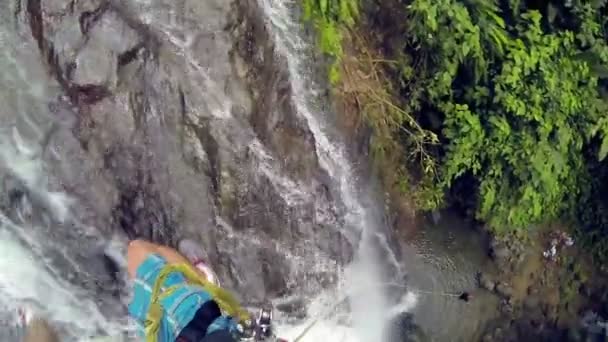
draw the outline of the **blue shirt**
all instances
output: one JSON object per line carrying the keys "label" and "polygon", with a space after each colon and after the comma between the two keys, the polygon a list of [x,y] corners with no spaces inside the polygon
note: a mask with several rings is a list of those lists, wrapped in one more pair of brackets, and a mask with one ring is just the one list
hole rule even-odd
{"label": "blue shirt", "polygon": [[[207,302],[212,300],[211,296],[202,287],[188,284],[182,272],[172,272],[167,277],[161,287],[161,293],[166,289],[174,285],[184,284],[160,301],[163,311],[163,317],[160,323],[159,342],[174,342],[184,328],[193,318],[199,308]],[[140,334],[145,337],[144,325],[148,312],[155,282],[163,268],[167,263],[165,259],[155,253],[145,259],[136,271],[136,277],[134,281],[134,294],[132,302],[128,305],[128,310],[131,317],[135,318],[138,324]],[[235,331],[236,327],[235,321],[229,317],[220,316],[209,325],[206,334],[219,330]]]}

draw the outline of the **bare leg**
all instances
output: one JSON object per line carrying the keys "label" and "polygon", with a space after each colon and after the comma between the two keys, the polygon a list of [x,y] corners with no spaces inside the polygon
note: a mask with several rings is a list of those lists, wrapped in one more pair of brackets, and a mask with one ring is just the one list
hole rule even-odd
{"label": "bare leg", "polygon": [[[187,264],[191,265],[188,259],[172,248],[155,244],[153,243],[141,240],[134,240],[129,243],[127,252],[128,272],[130,277],[134,279],[136,275],[136,271],[139,266],[150,254],[158,254],[164,258],[169,264]],[[206,274],[194,267],[195,271],[204,277],[207,278]]]}
{"label": "bare leg", "polygon": [[38,318],[34,318],[27,326],[25,335],[24,342],[60,342],[59,338],[57,334],[53,329],[45,320]]}

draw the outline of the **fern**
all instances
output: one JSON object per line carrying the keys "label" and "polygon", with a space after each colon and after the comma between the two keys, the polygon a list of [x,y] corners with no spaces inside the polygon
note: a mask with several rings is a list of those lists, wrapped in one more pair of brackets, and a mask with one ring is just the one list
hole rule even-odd
{"label": "fern", "polygon": [[304,20],[313,23],[317,32],[317,38],[321,52],[322,52],[333,58],[329,73],[330,83],[335,84],[339,79],[339,65],[343,56],[342,42],[343,38],[342,32],[346,29],[352,27],[356,22],[359,16],[359,0],[304,0],[303,3]]}
{"label": "fern", "polygon": [[440,185],[446,191],[466,175],[472,175],[478,182],[477,218],[487,222],[498,231],[515,228],[523,228],[557,218],[573,206],[580,189],[579,180],[584,178],[583,147],[598,135],[604,140],[598,156],[603,159],[608,153],[608,128],[598,90],[598,79],[587,62],[576,57],[584,48],[594,51],[596,55],[608,56],[598,24],[596,11],[588,4],[577,9],[581,23],[577,31],[562,30],[546,33],[541,24],[542,15],[535,11],[521,11],[521,4],[513,1],[515,17],[508,24],[498,5],[490,1],[414,0],[409,6],[410,46],[426,58],[421,61],[427,73],[417,75],[416,85],[425,89],[421,99],[428,107],[435,108],[443,114],[444,155],[441,159]]}

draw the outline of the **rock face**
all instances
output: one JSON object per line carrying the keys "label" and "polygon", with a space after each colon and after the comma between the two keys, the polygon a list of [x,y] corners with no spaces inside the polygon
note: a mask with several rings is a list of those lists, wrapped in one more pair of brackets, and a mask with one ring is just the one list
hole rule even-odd
{"label": "rock face", "polygon": [[49,150],[60,151],[44,155],[53,177],[53,187],[77,198],[74,211],[80,221],[105,231],[107,236],[119,230],[131,238],[139,237],[174,245],[183,236],[201,241],[222,281],[252,303],[286,294],[314,292],[335,280],[335,271],[352,258],[352,247],[341,231],[344,213],[339,196],[330,190],[332,181],[326,171],[319,167],[314,136],[295,108],[285,59],[277,54],[262,12],[255,1],[195,0],[128,2],[105,0],[59,1],[49,0],[22,0],[16,12],[21,31],[35,42],[51,79],[59,85],[62,95],[49,105],[56,120],[55,128],[48,140]]}
{"label": "rock face", "polygon": [[387,332],[386,341],[391,342],[421,342],[432,341],[414,322],[413,314],[403,313],[390,320]]}

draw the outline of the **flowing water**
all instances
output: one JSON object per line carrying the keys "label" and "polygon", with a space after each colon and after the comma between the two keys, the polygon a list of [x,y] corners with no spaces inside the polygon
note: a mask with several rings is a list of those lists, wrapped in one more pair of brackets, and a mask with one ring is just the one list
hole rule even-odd
{"label": "flowing water", "polygon": [[[118,330],[118,322],[106,319],[94,297],[87,293],[87,287],[76,284],[90,280],[89,272],[95,268],[89,257],[83,256],[94,251],[99,236],[96,231],[80,225],[71,215],[69,194],[52,190],[46,167],[41,157],[43,153],[54,155],[62,152],[43,145],[46,136],[51,129],[53,120],[50,116],[49,106],[60,90],[48,77],[37,57],[38,53],[35,45],[22,38],[9,14],[14,10],[6,1],[0,4],[0,78],[2,107],[0,111],[0,179],[3,195],[0,216],[0,308],[3,328],[0,332],[1,340],[7,340],[11,330],[5,328],[14,323],[16,309],[24,305],[35,306],[41,311],[51,311],[53,317],[62,327],[82,336],[95,333],[100,330]],[[90,267],[89,271],[84,271],[82,267]],[[86,320],[76,318],[91,317]]]}
{"label": "flowing water", "polygon": [[[0,320],[5,327],[14,323],[16,308],[27,304],[48,317],[69,341],[99,335],[118,335],[128,330],[121,279],[114,278],[101,256],[104,252],[122,256],[128,235],[137,235],[168,244],[183,236],[199,238],[222,279],[248,302],[273,301],[277,306],[293,302],[305,308],[304,320],[298,309],[280,311],[280,334],[293,339],[314,319],[319,319],[304,341],[336,339],[346,341],[382,341],[387,322],[400,313],[418,309],[421,325],[441,340],[446,340],[445,329],[435,335],[437,321],[432,314],[457,311],[403,289],[406,272],[414,286],[429,288],[424,276],[451,278],[430,283],[450,283],[457,275],[428,267],[424,262],[406,262],[390,245],[391,234],[384,222],[383,208],[369,183],[358,178],[338,133],[332,127],[332,116],[314,78],[309,39],[301,30],[296,1],[280,0],[243,1],[238,7],[224,1],[136,0],[121,3],[93,1],[74,2],[26,0],[0,3],[0,218]],[[233,40],[242,38],[251,61],[238,60]],[[14,338],[9,328],[0,332],[0,341]],[[253,69],[257,69],[259,83],[247,84]],[[226,28],[240,26],[244,30],[238,38]],[[385,291],[385,283],[401,284],[396,291]],[[245,62],[254,65],[249,72],[240,72]],[[249,37],[248,32],[262,32],[265,38]],[[51,50],[53,58],[41,58]]]}
{"label": "flowing water", "polygon": [[[485,270],[490,262],[481,246],[485,245],[482,236],[471,229],[471,224],[466,222],[455,212],[445,212],[435,224],[428,222],[424,228],[418,231],[412,242],[413,249],[406,253],[404,258],[408,261],[408,285],[413,289],[424,290],[419,294],[416,307],[412,311],[418,324],[438,341],[477,341],[481,339],[485,323],[497,317],[497,298],[489,292],[477,290],[477,273]],[[470,291],[474,297],[470,303],[464,303],[452,297],[463,291]]]}

